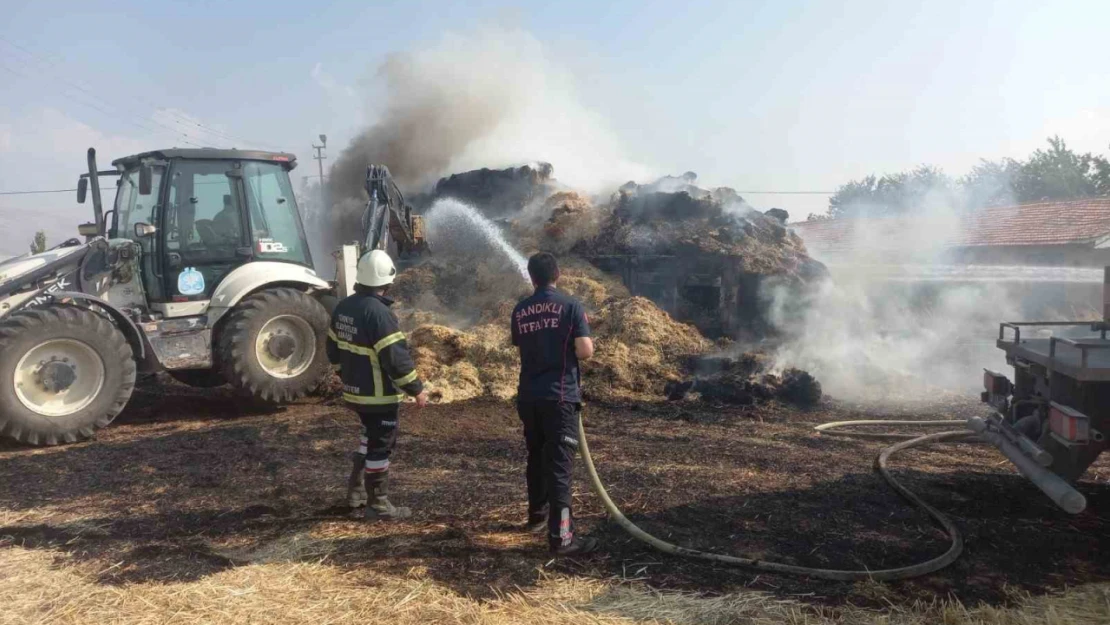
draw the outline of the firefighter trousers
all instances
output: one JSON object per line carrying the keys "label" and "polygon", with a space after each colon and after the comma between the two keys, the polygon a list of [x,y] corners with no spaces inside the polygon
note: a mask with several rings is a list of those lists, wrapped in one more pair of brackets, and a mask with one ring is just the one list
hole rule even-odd
{"label": "firefighter trousers", "polygon": [[358,454],[365,455],[365,470],[367,474],[382,473],[389,471],[389,462],[390,456],[396,444],[398,428],[399,406],[372,412],[357,412],[362,425]]}
{"label": "firefighter trousers", "polygon": [[580,404],[556,401],[535,401],[517,400],[518,413],[521,420],[528,454],[526,473],[529,509],[530,514],[539,514],[547,504],[549,540],[552,546],[568,546],[574,539],[574,526],[571,505],[573,462],[578,447],[577,432],[577,422]]}

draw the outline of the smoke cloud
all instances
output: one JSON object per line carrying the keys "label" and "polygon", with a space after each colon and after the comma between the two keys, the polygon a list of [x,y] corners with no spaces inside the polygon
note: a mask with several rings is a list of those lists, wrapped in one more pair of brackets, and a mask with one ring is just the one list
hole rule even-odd
{"label": "smoke cloud", "polygon": [[810,241],[811,253],[828,266],[833,279],[806,295],[802,303],[782,289],[769,288],[763,295],[769,300],[770,319],[787,337],[774,355],[778,368],[797,367],[811,371],[829,395],[845,400],[887,403],[927,397],[939,390],[965,393],[981,390],[982,370],[1008,371],[1003,352],[995,346],[1000,321],[1097,318],[1101,271],[1071,268],[967,265],[949,253],[962,228],[961,211],[953,206],[947,194],[929,194],[920,210],[908,216],[852,220],[851,238],[840,245],[841,252],[821,254]]}
{"label": "smoke cloud", "polygon": [[372,163],[387,164],[399,184],[408,191],[423,190],[448,173],[484,167],[499,168],[539,161],[554,163],[557,178],[582,190],[597,190],[648,174],[647,169],[625,158],[616,139],[603,120],[579,100],[571,77],[549,58],[540,42],[527,32],[487,27],[467,34],[448,34],[432,46],[393,54],[379,68],[376,76],[381,100],[370,105],[377,119],[345,148],[330,171],[332,199],[361,198],[366,165]]}

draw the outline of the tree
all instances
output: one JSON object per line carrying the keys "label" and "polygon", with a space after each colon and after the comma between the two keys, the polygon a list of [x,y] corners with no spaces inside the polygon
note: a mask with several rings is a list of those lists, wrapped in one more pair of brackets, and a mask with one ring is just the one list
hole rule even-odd
{"label": "tree", "polygon": [[1014,197],[1013,186],[1014,180],[1021,177],[1023,164],[1013,159],[1007,158],[1000,161],[989,161],[984,159],[967,174],[958,181],[963,193],[963,202],[965,206],[972,207],[1011,205],[1020,202]]}
{"label": "tree", "polygon": [[1033,202],[1045,200],[1074,199],[1096,196],[1100,193],[1095,176],[1100,166],[1106,160],[1101,157],[1096,157],[1089,153],[1080,155],[1069,149],[1061,138],[1055,136],[1047,140],[1050,146],[1048,150],[1037,149],[1022,166],[1020,175],[1013,181],[1014,193],[1019,202]]}
{"label": "tree", "polygon": [[829,199],[829,214],[834,217],[893,214],[903,214],[941,204],[954,208],[968,209],[1052,200],[1063,200],[1110,196],[1110,160],[1100,155],[1074,153],[1059,136],[1048,138],[1048,148],[1035,150],[1025,162],[1009,158],[996,161],[983,160],[955,183],[938,168],[923,165],[911,171],[877,177],[873,175],[842,185]]}
{"label": "tree", "polygon": [[1093,171],[1091,175],[1098,196],[1110,196],[1110,161],[1104,157],[1100,156],[1095,156],[1092,161]]}
{"label": "tree", "polygon": [[30,246],[31,254],[38,254],[43,252],[46,250],[47,242],[45,231],[39,229],[35,234]]}
{"label": "tree", "polygon": [[849,217],[890,214],[901,214],[919,209],[931,203],[952,201],[954,194],[954,183],[940,168],[922,165],[911,171],[885,175],[878,179],[873,175],[842,185],[829,199],[829,214],[833,217]]}

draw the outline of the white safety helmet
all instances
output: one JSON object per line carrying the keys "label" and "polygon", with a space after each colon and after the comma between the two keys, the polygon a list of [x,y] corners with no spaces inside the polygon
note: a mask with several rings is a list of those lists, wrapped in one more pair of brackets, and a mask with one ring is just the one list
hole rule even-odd
{"label": "white safety helmet", "polygon": [[369,287],[381,287],[393,283],[396,271],[393,261],[384,250],[375,249],[361,257],[357,264],[356,283]]}

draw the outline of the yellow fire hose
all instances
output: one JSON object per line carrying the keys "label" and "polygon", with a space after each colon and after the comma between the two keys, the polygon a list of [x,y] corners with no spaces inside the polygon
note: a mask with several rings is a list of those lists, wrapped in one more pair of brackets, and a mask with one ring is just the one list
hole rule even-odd
{"label": "yellow fire hose", "polygon": [[[888,439],[893,438],[907,439],[883,449],[875,460],[875,467],[890,486],[904,498],[925,512],[944,530],[950,541],[950,546],[944,554],[924,562],[904,567],[876,570],[846,570],[811,568],[701,551],[675,545],[649,534],[630,521],[611,500],[598,474],[588,447],[587,439],[580,412],[578,428],[581,453],[594,489],[612,519],[633,537],[665,553],[754,569],[773,573],[799,575],[841,581],[871,580],[890,581],[920,576],[940,570],[955,561],[963,550],[963,538],[957,527],[945,516],[897,481],[888,470],[887,462],[894,453],[911,448],[940,442],[965,440],[974,437],[974,433],[964,430],[948,431],[914,437],[892,433],[858,434],[857,436]],[[958,420],[940,421],[898,421],[866,420],[823,424],[814,428],[825,434],[849,436],[854,434],[829,431],[840,427],[860,425],[896,425],[939,426],[966,425],[965,421]]]}

